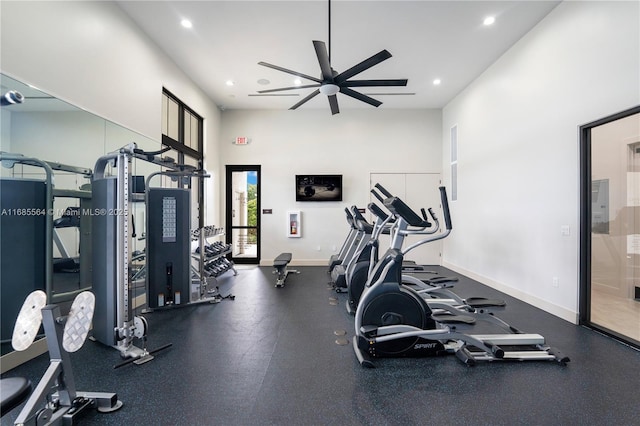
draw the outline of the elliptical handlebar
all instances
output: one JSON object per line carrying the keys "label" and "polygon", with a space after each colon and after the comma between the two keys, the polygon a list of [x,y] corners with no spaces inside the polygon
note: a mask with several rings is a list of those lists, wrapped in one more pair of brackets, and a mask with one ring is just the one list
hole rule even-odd
{"label": "elliptical handlebar", "polygon": [[353,205],[351,208],[352,215],[356,221],[366,221],[366,220],[362,215],[357,207],[358,206]]}
{"label": "elliptical handlebar", "polygon": [[344,210],[346,215],[347,221],[350,226],[350,227],[355,229],[356,227],[354,219],[351,213],[347,207],[346,206]]}
{"label": "elliptical handlebar", "polygon": [[378,218],[384,221],[388,219],[389,216],[376,204],[372,202],[367,206],[370,211]]}
{"label": "elliptical handlebar", "polygon": [[[392,197],[393,195],[382,186],[381,184],[377,183],[376,182],[375,188],[376,188],[384,195],[388,198]],[[381,201],[383,201],[382,199]]]}
{"label": "elliptical handlebar", "polygon": [[441,202],[444,216],[445,224],[447,230],[451,230],[452,228],[452,224],[450,214],[449,206],[447,197],[446,188],[443,186],[439,187],[439,188],[441,195]]}
{"label": "elliptical handlebar", "polygon": [[354,220],[354,223],[357,228],[369,234],[373,231],[373,227],[360,212],[358,208],[354,205],[351,209]]}
{"label": "elliptical handlebar", "polygon": [[428,210],[431,216],[434,221],[437,221],[437,218],[432,208],[428,208]]}
{"label": "elliptical handlebar", "polygon": [[371,189],[371,191],[370,191],[380,202],[384,202],[384,197],[381,196],[375,189]]}

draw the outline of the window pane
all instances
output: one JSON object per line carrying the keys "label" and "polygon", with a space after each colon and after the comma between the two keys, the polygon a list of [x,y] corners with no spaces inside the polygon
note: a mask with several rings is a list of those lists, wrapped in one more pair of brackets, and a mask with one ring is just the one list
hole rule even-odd
{"label": "window pane", "polygon": [[191,125],[190,123],[192,119],[192,115],[189,112],[185,110],[184,113],[184,135],[183,144],[190,147],[191,133]]}
{"label": "window pane", "polygon": [[168,98],[166,94],[163,94],[162,101],[162,134],[164,135],[168,135],[168,116],[167,118],[168,110]]}
{"label": "window pane", "polygon": [[168,99],[168,126],[166,135],[173,139],[177,141],[179,140],[179,104],[172,99]]}
{"label": "window pane", "polygon": [[191,146],[194,150],[199,151],[199,143],[198,143],[200,139],[199,128],[199,119],[195,117],[191,120]]}

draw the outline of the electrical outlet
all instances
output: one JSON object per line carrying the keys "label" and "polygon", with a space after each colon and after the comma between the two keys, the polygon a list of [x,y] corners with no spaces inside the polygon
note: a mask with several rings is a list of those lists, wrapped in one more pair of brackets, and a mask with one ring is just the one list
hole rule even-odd
{"label": "electrical outlet", "polygon": [[564,236],[570,236],[570,225],[562,225],[561,228],[561,235]]}
{"label": "electrical outlet", "polygon": [[557,288],[558,286],[559,288],[559,278],[557,277],[553,277],[552,280],[552,286]]}
{"label": "electrical outlet", "polygon": [[321,251],[321,246],[317,246],[316,250],[319,251]]}

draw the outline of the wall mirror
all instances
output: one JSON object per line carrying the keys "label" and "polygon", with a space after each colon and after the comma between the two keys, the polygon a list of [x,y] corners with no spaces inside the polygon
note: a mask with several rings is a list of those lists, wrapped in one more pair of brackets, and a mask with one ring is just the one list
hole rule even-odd
{"label": "wall mirror", "polygon": [[[12,363],[3,356],[12,352],[10,341],[14,323],[25,295],[35,288],[47,289],[49,303],[62,303],[70,304],[76,294],[91,287],[91,237],[90,215],[78,214],[91,210],[91,174],[98,158],[133,142],[143,151],[158,151],[161,147],[159,142],[70,104],[26,83],[0,73],[0,96],[14,91],[22,96],[22,102],[14,103],[4,102],[0,110],[0,150],[3,160],[0,169],[0,192],[3,214],[0,218],[0,231],[2,266],[0,285],[2,293],[2,372],[12,368]],[[44,215],[33,214],[34,224],[17,229],[12,221],[19,214],[37,213],[36,210],[19,210],[20,204],[11,205],[11,193],[28,193],[20,185],[45,185],[48,171],[40,165],[6,160],[17,156],[35,159],[49,166],[51,175],[51,210]],[[131,253],[145,253],[145,205],[143,197],[134,198],[130,206],[131,219],[130,248]],[[161,170],[160,166],[134,159],[130,167],[134,176],[144,177]],[[133,296],[144,293],[144,275],[138,273]],[[144,268],[144,256],[139,256],[131,265],[132,274]],[[45,235],[46,223],[51,220],[50,236]]]}

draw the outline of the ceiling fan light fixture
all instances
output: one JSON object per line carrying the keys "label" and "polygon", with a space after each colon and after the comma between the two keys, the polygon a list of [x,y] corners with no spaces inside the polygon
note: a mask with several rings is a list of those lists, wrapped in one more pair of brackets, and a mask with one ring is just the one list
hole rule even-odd
{"label": "ceiling fan light fixture", "polygon": [[353,89],[361,87],[392,86],[407,86],[407,79],[385,79],[351,80],[351,78],[388,59],[393,55],[385,49],[340,73],[334,70],[331,64],[331,0],[328,0],[329,19],[328,46],[322,41],[312,40],[321,73],[319,78],[264,62],[259,62],[257,64],[312,81],[314,84],[300,85],[295,84],[291,87],[259,91],[259,93],[286,91],[301,88],[314,88],[312,92],[299,102],[294,105],[289,109],[294,110],[320,94],[327,96],[332,115],[339,114],[339,108],[336,93],[340,93],[375,107],[381,106],[381,102]]}
{"label": "ceiling fan light fixture", "polygon": [[338,93],[340,89],[340,87],[334,84],[323,84],[319,89],[320,93],[325,94],[323,95],[329,96],[334,95]]}

